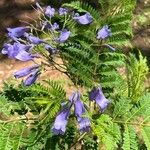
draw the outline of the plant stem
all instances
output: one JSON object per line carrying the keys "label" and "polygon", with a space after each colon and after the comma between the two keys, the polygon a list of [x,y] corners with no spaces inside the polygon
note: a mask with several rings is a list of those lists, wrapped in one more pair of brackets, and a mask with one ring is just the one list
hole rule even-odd
{"label": "plant stem", "polygon": [[142,126],[149,126],[150,128],[150,123],[139,123],[129,122],[119,121],[115,120],[112,122],[122,124],[128,124]]}
{"label": "plant stem", "polygon": [[70,149],[74,146],[80,141],[84,138],[83,137],[88,133],[83,133],[76,141],[76,142],[71,145]]}

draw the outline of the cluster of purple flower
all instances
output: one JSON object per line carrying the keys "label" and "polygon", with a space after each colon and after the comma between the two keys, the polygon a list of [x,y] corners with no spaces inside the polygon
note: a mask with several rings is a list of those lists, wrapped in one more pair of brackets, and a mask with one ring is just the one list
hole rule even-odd
{"label": "cluster of purple flower", "polygon": [[[69,99],[70,101],[69,107],[68,105],[63,108],[62,111],[60,111],[56,118],[54,123],[52,127],[52,130],[55,135],[62,134],[64,134],[66,130],[67,121],[69,117],[70,113],[70,111],[73,105],[74,105],[75,116],[77,117],[77,122],[78,120],[80,132],[86,132],[90,131],[91,126],[90,128],[91,123],[88,117],[82,115],[86,115],[86,111],[87,112],[82,101],[80,99],[80,93],[78,91],[74,93],[73,94]],[[91,101],[95,101],[98,106],[100,107],[100,111],[103,112],[107,107],[110,102],[105,97],[102,91],[101,87],[94,87],[89,94],[89,98]]]}
{"label": "cluster of purple flower", "polygon": [[[33,48],[37,45],[40,44],[44,44],[46,50],[51,54],[52,54],[56,53],[57,49],[45,41],[26,32],[30,30],[30,28],[28,27],[19,27],[15,28],[8,28],[8,37],[15,42],[12,44],[4,44],[2,52],[3,54],[7,54],[9,58],[13,58],[17,59],[21,61],[33,61],[34,59],[39,57],[39,55],[31,53]],[[25,84],[26,85],[30,85],[34,83],[40,73],[40,67],[36,65],[36,67],[34,66],[27,68],[21,70],[15,73],[15,77],[19,78],[30,74],[30,76],[26,79]],[[87,25],[93,22],[93,19],[90,13],[84,13],[86,14],[80,16],[78,13],[74,13],[73,19],[77,21],[79,24],[83,25]],[[70,38],[71,33],[70,31],[64,28],[58,32],[60,32],[60,33],[59,37],[55,38],[56,43],[63,43],[68,40],[69,36]],[[103,40],[110,36],[111,36],[111,31],[107,25],[100,29],[99,30],[97,34],[97,39],[101,39]],[[44,15],[50,18],[54,17],[55,13],[56,13],[55,9],[50,6],[48,6],[44,11],[41,6],[37,3],[37,7],[43,12],[44,12]],[[43,23],[43,25],[42,29],[46,28],[51,30],[54,31],[58,29],[59,29],[59,24],[55,22],[56,23],[50,24],[52,23],[47,20]],[[66,8],[59,8],[58,12],[60,16],[67,15],[68,11]],[[25,38],[28,44],[24,44],[20,38]],[[114,48],[109,45],[105,45],[107,46],[113,50],[115,50]]]}
{"label": "cluster of purple flower", "polygon": [[[39,58],[40,56],[32,52],[32,49],[36,47],[37,45],[42,44],[43,44],[45,48],[50,54],[51,55],[57,52],[57,48],[54,47],[46,41],[37,37],[36,37],[31,34],[27,32],[30,31],[30,27],[18,27],[16,28],[8,28],[8,36],[13,44],[4,44],[2,51],[3,54],[7,54],[9,58],[17,59],[21,61],[33,61],[34,63],[34,58]],[[75,92],[69,99],[69,106],[67,105],[63,108],[61,112],[58,114],[53,125],[52,130],[56,135],[60,134],[64,134],[66,129],[67,121],[69,117],[71,108],[74,106],[75,114],[76,115],[79,126],[81,132],[89,131],[90,129],[90,123],[91,125],[89,118],[84,116],[87,112],[84,106],[83,102],[81,102],[80,98],[80,94],[79,92]],[[50,6],[49,6],[44,10],[38,3],[36,4],[39,10],[43,12],[46,17],[50,18],[50,21],[46,19],[47,20],[42,23],[42,30],[47,29],[54,33],[58,30],[59,30],[59,37],[54,37],[56,45],[57,44],[58,44],[66,42],[69,38],[71,34],[71,31],[70,31],[64,27],[60,30],[60,28],[59,24],[55,22],[53,23],[51,22],[51,18],[55,16],[56,10]],[[24,81],[24,85],[29,86],[35,82],[37,78],[41,71],[41,67],[38,63],[32,66],[18,71],[13,75],[17,78],[19,78],[27,76],[26,80]],[[108,106],[109,102],[105,97],[102,91],[101,87],[94,87],[91,91],[89,95],[89,99],[94,102],[100,107],[100,111],[103,112],[106,108]],[[89,12],[82,15],[78,15],[80,14],[76,13],[73,15],[73,19],[78,23],[82,25],[86,25],[90,24],[94,21],[92,16],[91,16]],[[97,35],[97,39],[100,40],[98,39],[104,40],[110,36],[111,36],[111,31],[107,25],[104,26],[98,30]],[[59,8],[58,12],[60,16],[62,16],[67,15],[69,11],[65,8]],[[107,45],[110,49],[115,50],[114,48],[109,45]]]}

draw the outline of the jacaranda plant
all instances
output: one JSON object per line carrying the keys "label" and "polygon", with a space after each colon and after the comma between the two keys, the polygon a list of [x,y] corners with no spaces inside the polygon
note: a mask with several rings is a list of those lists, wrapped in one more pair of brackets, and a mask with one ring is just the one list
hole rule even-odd
{"label": "jacaranda plant", "polygon": [[[104,149],[108,150],[117,149],[122,149],[126,150],[133,149],[150,148],[149,136],[148,136],[150,116],[150,109],[149,92],[145,92],[144,83],[148,70],[146,59],[139,53],[139,60],[133,55],[125,56],[121,50],[123,47],[131,45],[129,40],[132,36],[131,19],[135,4],[134,0],[123,0],[107,1],[99,0],[100,11],[95,9],[87,3],[76,1],[64,4],[60,8],[56,9],[51,6],[44,8],[38,3],[36,3],[36,9],[39,13],[38,25],[28,25],[23,27],[7,28],[8,41],[3,45],[2,53],[10,58],[25,62],[32,61],[33,65],[14,72],[14,78],[20,78],[25,77],[22,83],[16,86],[6,83],[0,97],[0,107],[2,107],[1,115],[8,115],[8,117],[0,118],[0,127],[2,134],[0,137],[0,146],[2,150],[37,149],[43,150],[68,149],[89,149]],[[47,68],[60,72],[64,77],[64,89],[61,82],[46,79],[42,81],[37,81],[39,76],[44,74]],[[140,134],[143,138],[145,142],[138,141],[139,134],[136,129],[140,130]],[[66,86],[68,81],[73,87],[72,95],[68,92],[71,86]],[[124,69],[123,75],[119,71],[120,68]]]}

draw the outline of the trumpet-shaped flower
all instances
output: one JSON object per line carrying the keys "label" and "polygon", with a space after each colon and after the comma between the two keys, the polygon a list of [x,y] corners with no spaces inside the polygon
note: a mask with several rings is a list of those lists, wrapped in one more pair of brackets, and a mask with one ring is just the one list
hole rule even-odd
{"label": "trumpet-shaped flower", "polygon": [[55,13],[55,9],[50,6],[47,6],[46,10],[45,11],[45,15],[49,17],[49,18],[53,17]]}
{"label": "trumpet-shaped flower", "polygon": [[18,27],[14,28],[7,28],[8,34],[9,37],[13,39],[18,38],[24,35],[24,33],[30,28],[26,27]]}
{"label": "trumpet-shaped flower", "polygon": [[64,31],[61,31],[59,38],[56,39],[57,42],[62,43],[66,41],[69,37],[71,33],[71,32],[66,29],[62,30]]}
{"label": "trumpet-shaped flower", "polygon": [[28,51],[33,47],[29,45],[25,45],[20,43],[14,43],[13,45],[9,44],[4,44],[4,46],[2,50],[2,54],[7,54],[9,58],[14,58],[22,61],[26,61],[33,60],[34,56],[35,58],[36,56],[31,54],[26,51]]}
{"label": "trumpet-shaped flower", "polygon": [[97,35],[97,39],[105,39],[110,36],[112,35],[111,31],[108,26],[109,25],[104,25],[106,26],[102,26],[104,27],[98,31]]}
{"label": "trumpet-shaped flower", "polygon": [[63,7],[59,8],[59,15],[62,15],[60,16],[65,15],[69,12],[68,11],[66,8],[61,8]]}
{"label": "trumpet-shaped flower", "polygon": [[67,122],[70,112],[70,107],[65,107],[57,116],[53,125],[52,130],[55,135],[62,134],[63,135],[65,133],[66,129]]}
{"label": "trumpet-shaped flower", "polygon": [[80,99],[80,93],[79,92],[75,92],[74,94],[75,104],[75,115],[78,117],[82,117],[82,116],[86,111],[84,106]]}
{"label": "trumpet-shaped flower", "polygon": [[39,66],[37,65],[35,65],[31,67],[24,68],[16,72],[15,72],[14,76],[16,77],[14,78],[20,78],[28,75],[34,71],[38,69]]}
{"label": "trumpet-shaped flower", "polygon": [[35,84],[36,79],[37,81],[38,76],[40,73],[39,74],[39,69],[34,70],[29,76],[28,76],[24,82],[25,87],[26,86],[29,86],[33,84],[34,82]]}
{"label": "trumpet-shaped flower", "polygon": [[101,110],[102,113],[107,107],[109,103],[110,103],[108,99],[107,100],[103,93],[101,87],[96,88],[95,86],[91,91],[89,95],[89,99],[92,100],[93,100],[97,103]]}
{"label": "trumpet-shaped flower", "polygon": [[45,44],[45,48],[51,55],[55,53],[56,53],[57,49],[48,44]]}
{"label": "trumpet-shaped flower", "polygon": [[38,44],[45,43],[45,42],[37,37],[30,35],[27,33],[24,34],[28,41],[32,43],[33,44]]}
{"label": "trumpet-shaped flower", "polygon": [[86,117],[77,117],[77,118],[79,125],[80,132],[89,132],[91,128],[90,125],[91,124],[89,119]]}
{"label": "trumpet-shaped flower", "polygon": [[83,102],[81,102],[80,97],[80,93],[79,92],[75,92],[74,95],[75,101],[76,99],[74,106],[75,104],[75,115],[77,116],[78,124],[79,122],[79,127],[81,132],[88,132],[90,129],[90,120],[86,117],[82,116],[86,113],[86,110],[84,106]]}
{"label": "trumpet-shaped flower", "polygon": [[81,16],[76,15],[72,18],[74,19],[80,24],[85,25],[89,24],[93,22],[93,17],[88,13],[85,14]]}

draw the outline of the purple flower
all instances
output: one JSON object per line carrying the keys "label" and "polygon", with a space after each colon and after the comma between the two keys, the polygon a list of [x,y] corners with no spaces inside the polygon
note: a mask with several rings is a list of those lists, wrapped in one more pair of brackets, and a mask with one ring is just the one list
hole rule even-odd
{"label": "purple flower", "polygon": [[64,8],[60,7],[62,8],[59,8],[59,15],[66,15],[68,12],[68,10]]}
{"label": "purple flower", "polygon": [[67,122],[70,112],[70,107],[65,107],[57,116],[55,120],[54,124],[52,128],[52,130],[55,135],[62,134],[63,135],[65,133],[66,129]]}
{"label": "purple flower", "polygon": [[59,25],[55,22],[51,27],[52,30],[56,30],[59,29]]}
{"label": "purple flower", "polygon": [[75,102],[74,101],[75,105],[75,115],[78,117],[82,117],[82,116],[86,111],[83,104],[80,99],[80,93],[79,92],[75,92],[73,95],[74,97],[73,98]]}
{"label": "purple flower", "polygon": [[44,21],[46,22],[43,22],[42,30],[46,28],[46,29],[50,29],[51,27],[50,23],[48,21]]}
{"label": "purple flower", "polygon": [[81,16],[78,16],[77,14],[72,18],[74,19],[80,24],[85,25],[89,24],[93,21],[93,17],[88,13],[85,14]]}
{"label": "purple flower", "polygon": [[24,35],[24,33],[30,28],[26,27],[18,27],[14,28],[7,28],[8,34],[9,37],[13,39],[18,38]]}
{"label": "purple flower", "polygon": [[33,60],[34,56],[35,58],[36,56],[31,54],[26,51],[29,51],[30,50],[32,46],[28,45],[26,45],[19,43],[14,43],[13,45],[9,44],[4,44],[2,51],[2,54],[7,54],[9,58],[14,58],[22,61],[26,61]]}
{"label": "purple flower", "polygon": [[45,44],[45,48],[51,55],[55,53],[56,53],[57,49],[48,44]]}
{"label": "purple flower", "polygon": [[49,18],[53,17],[55,13],[55,9],[50,6],[47,6],[46,10],[45,11],[45,15],[49,17]]}
{"label": "purple flower", "polygon": [[17,59],[23,61],[27,61],[34,60],[32,59],[39,56],[35,55],[34,55],[22,50],[23,51],[21,51],[14,57]]}
{"label": "purple flower", "polygon": [[33,44],[37,44],[46,43],[41,39],[40,39],[37,37],[30,35],[27,33],[24,34],[25,36],[28,40],[29,41]]}
{"label": "purple flower", "polygon": [[34,70],[29,76],[28,76],[24,82],[25,87],[26,86],[29,86],[33,84],[37,79],[38,75],[40,74],[39,69]]}
{"label": "purple flower", "polygon": [[24,68],[16,72],[15,72],[14,76],[16,77],[14,78],[20,78],[28,75],[34,71],[38,69],[39,66],[38,65],[34,65],[34,66],[26,68]]}
{"label": "purple flower", "polygon": [[107,107],[110,102],[109,103],[108,99],[106,99],[102,91],[101,87],[96,88],[95,86],[91,91],[89,95],[89,99],[92,100],[93,100],[98,104],[101,109],[101,112],[103,112]]}
{"label": "purple flower", "polygon": [[71,32],[66,29],[62,30],[64,31],[61,31],[59,38],[56,39],[57,42],[62,43],[66,41],[69,37],[71,33]]}
{"label": "purple flower", "polygon": [[116,49],[108,44],[105,45],[113,51],[117,50]]}
{"label": "purple flower", "polygon": [[77,118],[79,125],[80,132],[89,132],[91,128],[90,125],[90,120],[86,117],[77,117]]}
{"label": "purple flower", "polygon": [[104,39],[112,35],[111,32],[111,31],[108,26],[109,25],[104,25],[106,26],[102,26],[104,27],[98,31],[97,35],[97,39]]}
{"label": "purple flower", "polygon": [[75,104],[74,103],[75,107],[75,115],[77,116],[78,124],[79,122],[79,127],[81,132],[88,132],[90,129],[90,120],[86,117],[82,116],[85,114],[86,114],[86,110],[84,106],[83,102],[81,102],[80,97],[80,93],[79,92],[75,92],[72,97],[73,97],[74,102]]}
{"label": "purple flower", "polygon": [[42,30],[46,28],[47,29],[55,30],[59,29],[59,25],[55,22],[55,23],[51,25],[48,21],[46,21],[43,23]]}

